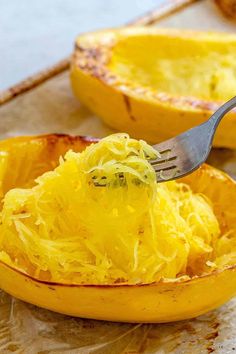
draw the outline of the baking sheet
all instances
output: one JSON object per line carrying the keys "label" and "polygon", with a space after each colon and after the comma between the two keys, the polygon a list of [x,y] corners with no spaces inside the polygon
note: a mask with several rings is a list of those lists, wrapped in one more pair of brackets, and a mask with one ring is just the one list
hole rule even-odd
{"label": "baking sheet", "polygon": [[[221,308],[206,315],[190,321],[184,321],[176,323],[156,325],[142,324],[124,324],[80,319],[62,315],[38,308],[13,298],[4,292],[0,292],[0,353],[24,353],[28,354],[65,353],[128,354],[149,353],[174,353],[178,354],[185,353],[193,354],[208,353],[236,353],[236,300],[231,301]],[[11,136],[59,132],[82,135],[90,135],[102,137],[114,131],[104,125],[98,118],[94,116],[73,97],[70,88],[68,69],[59,74],[9,101],[0,107],[0,138],[6,138]],[[235,32],[236,25],[223,17],[211,0],[199,0],[182,10],[155,23],[152,16],[152,25],[171,27],[219,30]],[[236,176],[236,155],[234,151],[223,149],[213,151],[210,159],[212,163]],[[176,4],[179,0],[173,0]]]}

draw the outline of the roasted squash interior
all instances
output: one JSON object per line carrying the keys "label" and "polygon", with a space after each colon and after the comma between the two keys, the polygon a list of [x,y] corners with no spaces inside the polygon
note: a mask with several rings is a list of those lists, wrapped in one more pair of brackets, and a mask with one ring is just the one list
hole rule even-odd
{"label": "roasted squash interior", "polygon": [[221,35],[215,36],[210,34],[203,39],[200,34],[187,35],[180,37],[170,33],[169,35],[161,34],[144,34],[132,35],[120,38],[112,49],[112,54],[108,68],[117,75],[120,82],[133,87],[138,87],[142,86],[157,92],[161,92],[170,94],[174,96],[192,96],[203,99],[214,100],[227,100],[236,94],[236,41],[230,40],[227,41],[221,40]]}
{"label": "roasted squash interior", "polygon": [[62,139],[50,143],[50,139],[33,139],[25,143],[3,149],[0,155],[0,169],[2,184],[3,207],[1,214],[0,237],[0,260],[34,277],[44,280],[64,283],[87,284],[149,283],[163,278],[174,279],[181,277],[199,275],[236,262],[236,244],[234,216],[231,209],[225,211],[221,201],[225,202],[229,199],[212,186],[204,177],[182,183],[172,182],[156,185],[154,172],[147,161],[147,157],[157,157],[151,147],[144,143],[131,139],[125,134],[118,134],[107,138],[100,143],[91,146],[81,155],[72,151],[67,153],[64,160],[58,158],[71,148],[79,153],[84,147],[79,140],[73,144]]}
{"label": "roasted squash interior", "polygon": [[29,188],[35,185],[35,179],[47,171],[54,169],[59,164],[59,157],[64,155],[69,148],[73,149],[75,151],[81,151],[89,143],[80,138],[73,137],[73,139],[68,136],[56,135],[50,134],[52,135],[45,135],[43,138],[39,137],[22,137],[10,139],[6,144],[4,140],[0,142],[0,198],[2,199],[7,192],[9,190],[13,188]]}

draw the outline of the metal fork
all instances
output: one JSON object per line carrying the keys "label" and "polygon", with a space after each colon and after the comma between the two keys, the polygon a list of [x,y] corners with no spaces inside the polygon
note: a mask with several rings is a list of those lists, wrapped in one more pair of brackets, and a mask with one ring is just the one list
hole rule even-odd
{"label": "metal fork", "polygon": [[212,142],[217,128],[221,120],[225,115],[229,111],[236,106],[236,96],[235,96],[223,105],[205,122],[175,137],[160,143],[153,146],[159,153],[160,157],[155,160],[149,160],[156,172],[157,178],[157,182],[163,182],[179,178],[191,173],[202,165],[206,160],[212,148]]}

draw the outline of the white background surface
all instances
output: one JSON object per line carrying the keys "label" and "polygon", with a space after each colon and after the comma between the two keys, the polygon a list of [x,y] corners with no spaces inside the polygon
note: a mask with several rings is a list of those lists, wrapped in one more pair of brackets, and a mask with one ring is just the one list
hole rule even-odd
{"label": "white background surface", "polygon": [[130,20],[156,7],[166,0],[37,0],[0,0],[0,90],[4,89],[37,72],[53,64],[67,56],[72,50],[74,40],[77,34],[82,32],[125,24]]}

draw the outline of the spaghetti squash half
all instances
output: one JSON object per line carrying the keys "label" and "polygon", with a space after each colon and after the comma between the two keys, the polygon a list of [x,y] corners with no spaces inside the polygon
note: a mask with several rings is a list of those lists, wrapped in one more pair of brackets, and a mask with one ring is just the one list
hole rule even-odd
{"label": "spaghetti squash half", "polygon": [[159,281],[163,279],[173,279],[203,274],[214,269],[217,262],[224,265],[224,259],[218,260],[218,251],[230,252],[229,241],[227,234],[222,237],[219,222],[214,212],[212,203],[205,195],[193,192],[189,185],[175,181],[157,184],[154,168],[149,164],[149,159],[158,158],[158,153],[145,142],[132,139],[126,134],[114,134],[103,139],[99,142],[91,145],[81,152],[68,151],[56,168],[39,176],[31,188],[13,188],[6,193],[1,214],[0,237],[0,260],[37,279],[65,284],[145,284]]}
{"label": "spaghetti squash half", "polygon": [[131,139],[125,134],[115,134],[99,141],[66,136],[47,136],[10,139],[0,143],[0,173],[2,201],[0,232],[0,288],[14,296],[30,303],[56,311],[77,316],[118,321],[141,322],[164,322],[194,317],[218,306],[234,295],[236,291],[236,256],[235,217],[236,183],[222,172],[206,165],[182,180],[157,184],[154,171],[148,160],[158,157],[158,153],[144,142]]}

